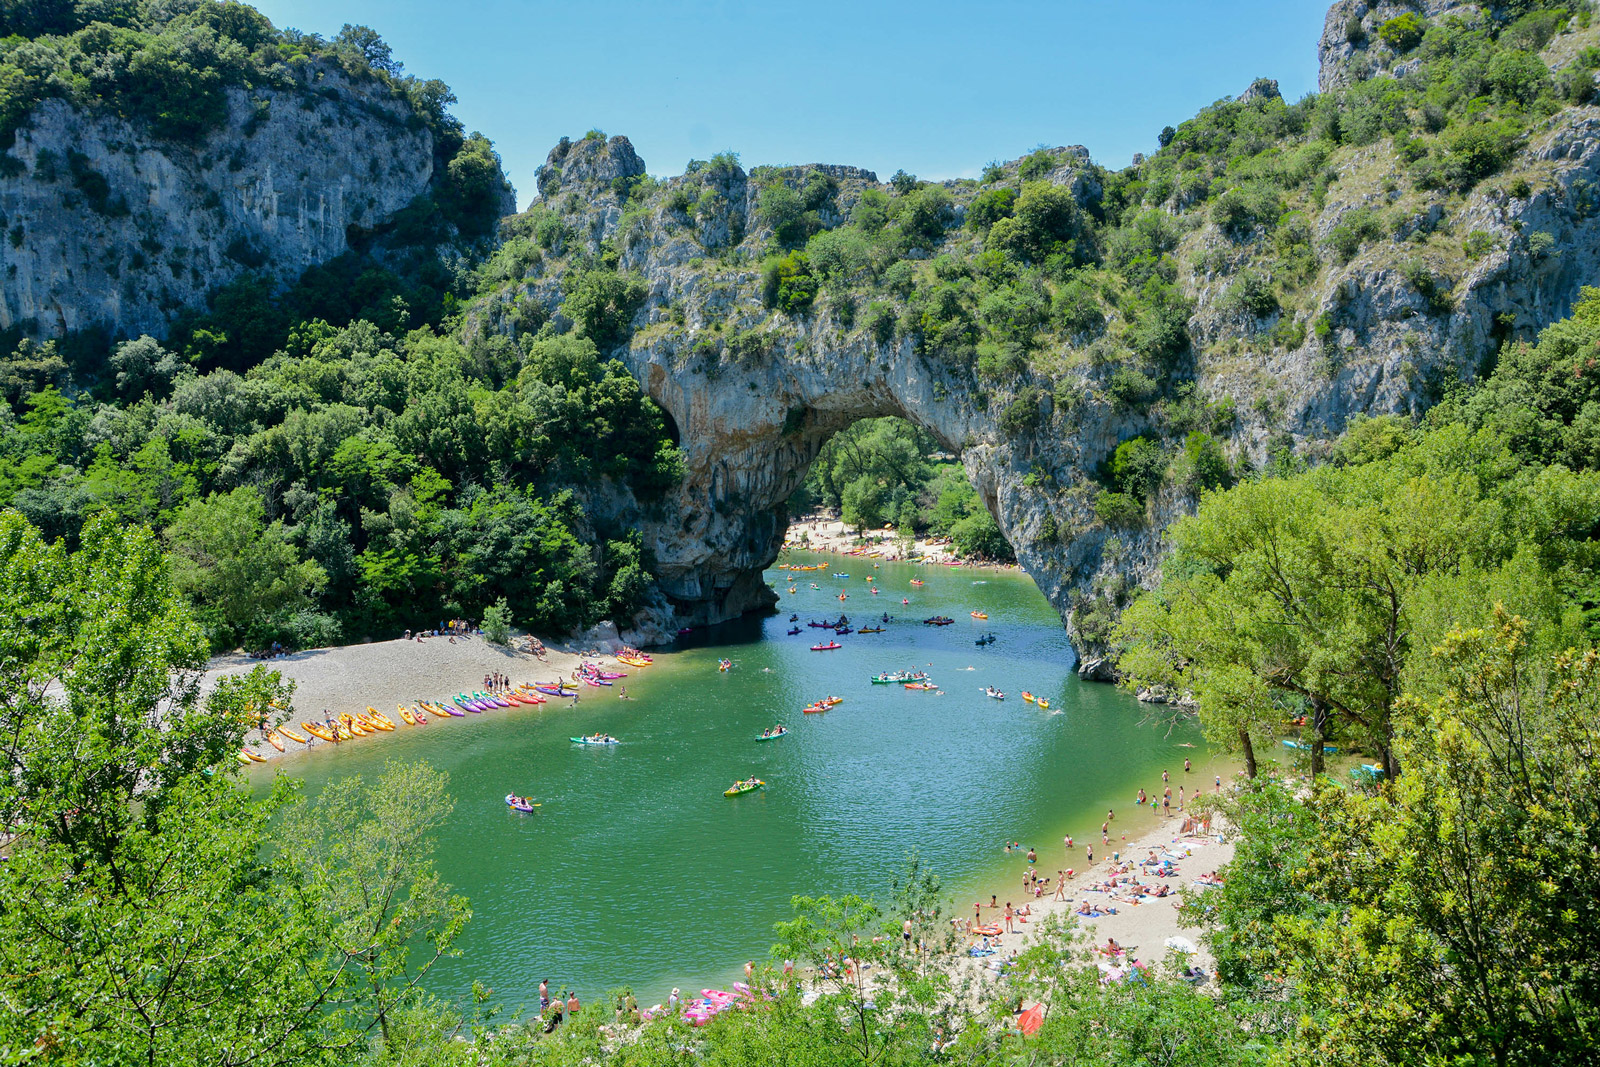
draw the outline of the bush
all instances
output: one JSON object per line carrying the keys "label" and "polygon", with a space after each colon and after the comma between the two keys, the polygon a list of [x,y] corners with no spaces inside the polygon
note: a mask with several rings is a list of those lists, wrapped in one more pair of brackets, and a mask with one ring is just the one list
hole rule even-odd
{"label": "bush", "polygon": [[1142,525],[1145,518],[1145,509],[1142,502],[1125,493],[1102,490],[1097,497],[1095,505],[1095,515],[1098,520],[1108,526],[1116,528],[1134,528]]}
{"label": "bush", "polygon": [[1464,238],[1462,243],[1463,253],[1470,259],[1476,260],[1481,258],[1494,248],[1496,241],[1490,233],[1480,230],[1474,230]]}
{"label": "bush", "polygon": [[566,296],[561,306],[561,312],[572,321],[578,334],[591,340],[602,350],[610,349],[626,341],[631,334],[631,320],[649,292],[646,283],[636,275],[602,270],[569,273],[562,280],[562,288]]}
{"label": "bush", "polygon": [[1220,309],[1227,313],[1255,318],[1265,318],[1280,310],[1279,302],[1271,284],[1264,276],[1252,271],[1245,271],[1225,292],[1219,303]]}
{"label": "bush", "polygon": [[1378,35],[1381,40],[1398,54],[1404,54],[1415,48],[1422,40],[1428,24],[1416,13],[1408,11],[1385,21],[1378,27]]}
{"label": "bush", "polygon": [[510,612],[506,599],[502,597],[485,609],[481,627],[483,634],[489,642],[502,646],[508,644],[510,637]]}
{"label": "bush", "polygon": [[1521,50],[1512,49],[1498,53],[1489,64],[1486,79],[1497,101],[1528,105],[1550,86],[1549,70],[1537,56]]}
{"label": "bush", "polygon": [[1154,398],[1159,384],[1151,377],[1133,368],[1123,365],[1114,370],[1107,384],[1107,393],[1116,409],[1141,410]]}
{"label": "bush", "polygon": [[1241,241],[1249,237],[1258,229],[1274,225],[1282,212],[1281,200],[1277,191],[1266,183],[1252,182],[1230,189],[1217,198],[1212,207],[1212,217],[1220,229],[1233,241]]}
{"label": "bush", "polygon": [[986,234],[995,222],[1003,218],[1011,218],[1015,212],[1016,190],[1009,187],[1002,187],[982,191],[973,201],[966,212],[966,224],[975,231]]}
{"label": "bush", "polygon": [[1079,208],[1069,189],[1038,182],[1026,185],[1016,203],[1014,217],[996,221],[989,231],[987,246],[1001,250],[1010,257],[1038,264],[1057,252],[1070,252],[1075,262],[1083,260],[1083,254],[1076,247],[1081,223]]}
{"label": "bush", "polygon": [[1369,208],[1359,207],[1346,213],[1329,233],[1326,244],[1332,251],[1337,262],[1341,265],[1347,264],[1367,241],[1375,240],[1383,235],[1382,223],[1376,212]]}
{"label": "bush", "polygon": [[763,295],[766,306],[791,314],[802,314],[811,307],[819,287],[817,278],[811,272],[809,260],[803,252],[791,252],[783,257],[768,261],[763,273]]}
{"label": "bush", "polygon": [[1159,487],[1168,465],[1167,457],[1156,442],[1143,436],[1137,436],[1119,444],[1108,463],[1109,476],[1118,490],[1140,500],[1145,499]]}
{"label": "bush", "polygon": [[1038,428],[1042,421],[1041,408],[1043,395],[1040,389],[1030,386],[1022,391],[1004,410],[1000,419],[1000,428],[1008,437],[1019,437]]}

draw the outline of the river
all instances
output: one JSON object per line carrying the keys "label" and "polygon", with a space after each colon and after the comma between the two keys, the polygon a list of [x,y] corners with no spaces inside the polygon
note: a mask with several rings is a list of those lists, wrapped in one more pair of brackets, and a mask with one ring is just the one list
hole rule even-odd
{"label": "river", "polygon": [[[589,998],[626,984],[648,1005],[676,986],[688,991],[731,979],[748,959],[763,960],[793,895],[853,892],[882,895],[911,848],[941,877],[962,915],[975,897],[1017,885],[1024,859],[1002,851],[1007,839],[1038,847],[1044,870],[1063,866],[1063,834],[1097,843],[1108,804],[1117,806],[1116,834],[1137,832],[1136,790],[1158,794],[1164,769],[1179,783],[1210,785],[1215,771],[1196,726],[1153,727],[1146,708],[1113,687],[1076,680],[1071,649],[1056,614],[1028,578],[1015,570],[933,567],[793,552],[783,562],[828,562],[825,571],[768,573],[782,600],[779,614],[702,631],[623,682],[632,700],[588,688],[578,709],[555,704],[489,713],[437,730],[405,730],[374,743],[308,753],[282,764],[314,792],[333,775],[376,775],[388,758],[426,758],[450,773],[456,807],[439,829],[438,868],[473,905],[459,957],[439,963],[428,988],[463,1000],[477,978],[509,1007],[536,1003],[540,978]],[[858,626],[886,612],[896,617],[885,633],[843,636],[838,651],[811,652],[821,632],[803,623],[838,616],[842,608]],[[869,684],[874,672],[911,667],[927,671],[943,693]],[[763,791],[728,800],[721,793],[735,780],[753,774],[768,783]],[[607,731],[624,742],[610,749],[573,745],[570,735]],[[531,795],[543,805],[529,816],[512,813],[502,799],[510,791]],[[845,701],[825,714],[801,715],[802,705],[831,693]],[[792,730],[781,740],[757,744],[755,736],[779,720]],[[1048,712],[1020,699],[1024,688],[1051,701]],[[957,620],[939,629],[919,622],[937,612]],[[790,613],[799,613],[802,634],[788,637]],[[985,697],[986,684],[1006,690],[1003,703]],[[993,631],[996,643],[977,648],[975,636]]]}

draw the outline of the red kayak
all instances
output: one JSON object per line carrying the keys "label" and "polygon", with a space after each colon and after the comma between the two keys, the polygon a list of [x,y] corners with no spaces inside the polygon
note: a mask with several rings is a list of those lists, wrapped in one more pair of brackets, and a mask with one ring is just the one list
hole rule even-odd
{"label": "red kayak", "polygon": [[821,651],[838,649],[843,646],[837,642],[829,642],[829,643],[810,646],[812,651]]}

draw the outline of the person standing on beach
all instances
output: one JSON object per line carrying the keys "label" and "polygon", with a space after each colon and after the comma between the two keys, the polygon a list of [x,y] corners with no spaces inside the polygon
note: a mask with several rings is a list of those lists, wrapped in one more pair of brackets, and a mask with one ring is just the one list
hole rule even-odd
{"label": "person standing on beach", "polygon": [[1006,903],[1004,913],[1005,928],[1007,933],[1014,932],[1013,924],[1014,918],[1014,910],[1011,902]]}
{"label": "person standing on beach", "polygon": [[1056,891],[1053,899],[1056,901],[1065,901],[1066,875],[1064,870],[1058,870],[1057,877]]}
{"label": "person standing on beach", "polygon": [[1093,857],[1092,844],[1086,844],[1086,860],[1089,865],[1093,865]]}
{"label": "person standing on beach", "polygon": [[1221,783],[1220,775],[1215,776],[1215,790],[1220,793]]}

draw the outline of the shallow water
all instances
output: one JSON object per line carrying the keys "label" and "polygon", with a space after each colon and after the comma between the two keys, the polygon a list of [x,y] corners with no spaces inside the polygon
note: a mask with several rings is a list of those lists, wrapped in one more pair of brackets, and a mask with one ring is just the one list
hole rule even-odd
{"label": "shallow water", "polygon": [[[334,775],[376,775],[388,757],[426,758],[449,772],[457,807],[440,828],[437,861],[442,875],[471,899],[474,917],[460,943],[462,956],[440,963],[429,988],[442,996],[464,996],[477,978],[509,1006],[535,1002],[541,977],[590,997],[626,984],[649,1004],[675,986],[695,990],[730,979],[748,958],[763,959],[794,894],[857,892],[882,894],[907,853],[915,847],[965,910],[976,896],[1016,885],[1025,860],[1001,849],[1008,838],[1039,847],[1041,868],[1061,867],[1063,833],[1097,842],[1108,803],[1117,805],[1116,836],[1139,825],[1132,798],[1140,786],[1157,795],[1163,768],[1179,783],[1210,783],[1213,770],[1196,727],[1156,728],[1144,723],[1148,709],[1110,686],[1078,682],[1059,619],[1030,580],[1019,572],[919,566],[792,552],[785,562],[829,562],[827,570],[797,574],[775,570],[768,576],[782,597],[779,614],[690,636],[687,647],[622,681],[633,700],[618,700],[614,690],[585,689],[577,710],[558,704],[493,712],[279,761],[314,791]],[[883,634],[846,635],[838,651],[810,652],[822,631],[803,626],[808,619],[836,618],[842,608],[859,624],[886,611],[898,618]],[[943,694],[869,684],[873,673],[907,667],[928,670]],[[625,742],[610,749],[572,745],[570,735],[606,731]],[[513,814],[502,801],[510,791],[532,795],[543,805],[532,815]],[[728,800],[721,791],[749,774],[766,780],[765,790]],[[802,705],[830,693],[846,701],[823,715],[801,715]],[[760,730],[781,720],[792,732],[780,741],[755,743]],[[1022,688],[1048,698],[1051,712],[1022,701]],[[937,611],[958,621],[940,629],[919,622]],[[990,701],[981,690],[991,684],[1007,691],[1005,702]],[[787,637],[789,613],[798,612],[803,634]],[[978,649],[973,638],[989,630],[999,641]],[[736,665],[718,673],[721,655]]]}

